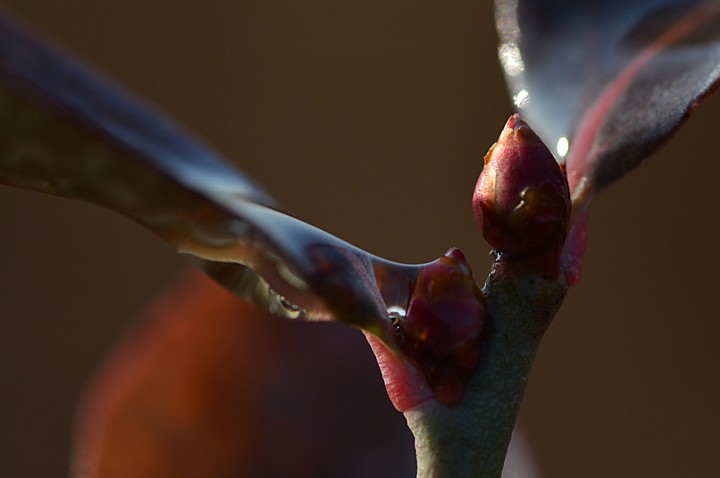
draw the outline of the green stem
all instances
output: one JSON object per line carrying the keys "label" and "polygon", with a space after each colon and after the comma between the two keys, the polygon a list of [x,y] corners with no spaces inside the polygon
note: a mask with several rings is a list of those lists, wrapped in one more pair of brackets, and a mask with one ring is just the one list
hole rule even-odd
{"label": "green stem", "polygon": [[561,281],[544,279],[537,275],[522,274],[507,263],[496,262],[483,290],[487,299],[487,311],[492,321],[491,331],[483,342],[482,358],[470,382],[462,403],[454,408],[447,408],[435,400],[425,402],[404,414],[415,437],[418,471],[417,478],[500,478],[515,421],[523,396],[531,366],[542,334],[561,303],[567,286]]}

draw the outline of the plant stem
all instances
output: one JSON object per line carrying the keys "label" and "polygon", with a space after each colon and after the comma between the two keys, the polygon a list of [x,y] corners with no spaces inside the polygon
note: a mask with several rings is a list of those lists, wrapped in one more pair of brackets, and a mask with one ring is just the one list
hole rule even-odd
{"label": "plant stem", "polygon": [[462,403],[454,408],[445,407],[436,400],[428,400],[404,414],[414,435],[418,467],[417,478],[500,478],[515,421],[528,379],[528,375],[543,332],[562,301],[567,286],[560,280],[547,280],[538,275],[519,274],[510,264],[498,260],[493,267],[484,288],[488,312],[492,318],[492,328],[482,345],[482,358],[470,382]]}

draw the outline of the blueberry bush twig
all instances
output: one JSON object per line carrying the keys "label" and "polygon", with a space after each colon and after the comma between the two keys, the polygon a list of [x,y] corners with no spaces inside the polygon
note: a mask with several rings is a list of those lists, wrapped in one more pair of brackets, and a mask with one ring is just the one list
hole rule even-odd
{"label": "blueberry bush twig", "polygon": [[[497,473],[537,341],[564,292],[565,284],[577,280],[584,237],[584,210],[570,223],[568,199],[549,167],[533,174],[517,175],[509,158],[526,156],[519,151],[529,147],[537,151],[539,142],[517,119],[511,119],[500,143],[488,156],[488,167],[478,187],[475,206],[486,239],[497,252],[497,261],[483,291],[476,290],[462,255],[454,249],[434,263],[416,266],[402,265],[379,259],[277,211],[272,200],[250,181],[227,168],[201,146],[154,119],[135,104],[119,99],[85,73],[75,74],[74,65],[49,54],[29,37],[7,26],[3,75],[10,112],[2,179],[7,183],[101,203],[137,220],[180,249],[196,256],[201,266],[237,294],[284,316],[312,320],[339,320],[361,328],[370,333],[394,402],[407,414],[418,439],[420,473],[455,476]],[[592,184],[593,175],[575,167],[573,184]],[[617,101],[618,86],[602,97]],[[578,163],[569,159],[569,164],[599,164],[600,158]],[[597,137],[589,127],[582,130],[583,137]],[[507,348],[497,346],[498,337],[506,337]],[[502,176],[486,180],[494,168]],[[22,149],[30,141],[42,147]],[[562,245],[569,228],[569,247]],[[71,119],[59,125],[59,115]],[[537,89],[525,93],[538,98]],[[492,168],[495,161],[506,166]],[[463,446],[452,446],[450,438]]]}

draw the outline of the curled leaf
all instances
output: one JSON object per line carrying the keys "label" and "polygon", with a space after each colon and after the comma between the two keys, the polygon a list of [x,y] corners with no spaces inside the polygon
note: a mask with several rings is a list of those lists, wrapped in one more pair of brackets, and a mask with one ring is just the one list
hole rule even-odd
{"label": "curled leaf", "polygon": [[363,328],[388,341],[393,331],[387,309],[406,308],[414,281],[426,265],[405,265],[383,260],[278,210],[270,195],[211,150],[166,119],[97,75],[5,14],[0,14],[0,183],[88,201],[119,212],[149,228],[180,251],[192,255],[206,271],[233,292],[285,317],[307,320],[339,320]]}

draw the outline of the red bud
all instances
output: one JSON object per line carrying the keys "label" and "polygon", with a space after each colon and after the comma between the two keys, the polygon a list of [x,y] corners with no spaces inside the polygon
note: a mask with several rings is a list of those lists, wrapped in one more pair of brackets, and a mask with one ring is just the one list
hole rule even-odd
{"label": "red bud", "polygon": [[406,315],[400,326],[401,351],[414,361],[427,380],[436,398],[442,403],[449,406],[459,403],[472,372],[480,359],[480,338],[486,327],[484,298],[475,284],[465,258],[459,249],[452,248],[442,257],[425,268],[418,277]]}
{"label": "red bud", "polygon": [[571,206],[568,184],[565,174],[548,149],[530,127],[516,115],[512,115],[506,124],[497,143],[491,147],[484,160],[485,165],[477,183],[473,199],[473,213],[485,239],[495,250],[515,257],[559,250],[567,234]]}
{"label": "red bud", "polygon": [[459,249],[451,248],[439,259],[424,266],[414,284],[406,312],[394,321],[396,350],[392,351],[376,338],[365,333],[378,361],[389,397],[399,411],[405,412],[432,398],[447,406],[457,405],[462,399],[469,380],[481,357],[481,340],[488,328],[484,297],[476,285],[466,259]]}

